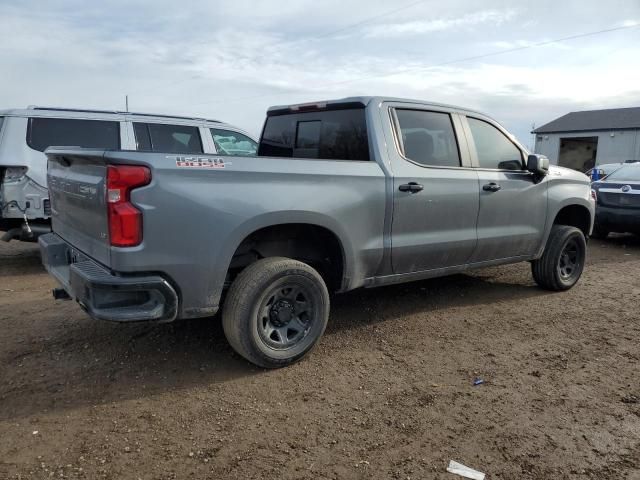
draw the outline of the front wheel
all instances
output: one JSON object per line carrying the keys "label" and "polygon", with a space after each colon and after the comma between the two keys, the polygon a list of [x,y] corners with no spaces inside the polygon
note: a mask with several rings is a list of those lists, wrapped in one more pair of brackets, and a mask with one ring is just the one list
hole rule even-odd
{"label": "front wheel", "polygon": [[532,262],[532,271],[534,279],[539,286],[546,289],[556,291],[568,290],[577,283],[583,271],[586,258],[586,242],[583,232],[577,228],[564,225],[553,225],[544,252],[541,258]]}
{"label": "front wheel", "polygon": [[254,364],[266,368],[276,368],[288,365],[300,359],[312,349],[322,335],[327,325],[329,312],[329,295],[325,283],[316,270],[304,263],[284,257],[273,257],[259,260],[246,268],[237,276],[230,288],[223,308],[222,323],[227,339],[236,352]]}

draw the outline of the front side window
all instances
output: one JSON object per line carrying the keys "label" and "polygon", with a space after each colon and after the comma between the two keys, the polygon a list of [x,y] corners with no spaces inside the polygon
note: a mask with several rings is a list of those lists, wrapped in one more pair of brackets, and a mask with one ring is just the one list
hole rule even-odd
{"label": "front side window", "polygon": [[446,113],[416,110],[396,109],[396,113],[403,145],[403,153],[405,157],[421,165],[427,166],[456,167],[461,166],[459,151],[450,115]]}
{"label": "front side window", "polygon": [[104,149],[120,149],[120,122],[114,121],[46,118],[30,118],[27,134],[27,144],[32,148],[39,151],[43,151],[50,146],[69,146]]}
{"label": "front side window", "polygon": [[167,153],[203,153],[203,149],[198,127],[183,125],[173,125],[149,123],[139,123],[137,122],[133,124],[136,137],[137,150],[142,150]]}
{"label": "front side window", "polygon": [[475,118],[468,117],[467,119],[475,145],[480,168],[512,170],[521,170],[524,168],[521,151],[498,129],[489,123]]}
{"label": "front side window", "polygon": [[343,160],[370,160],[367,129],[364,108],[343,109],[273,115],[267,118],[259,148],[259,155],[265,156],[311,158],[318,159]]}
{"label": "front side window", "polygon": [[256,156],[258,146],[256,142],[246,135],[233,131],[214,128],[210,129],[214,141],[217,153],[222,155],[241,156]]}

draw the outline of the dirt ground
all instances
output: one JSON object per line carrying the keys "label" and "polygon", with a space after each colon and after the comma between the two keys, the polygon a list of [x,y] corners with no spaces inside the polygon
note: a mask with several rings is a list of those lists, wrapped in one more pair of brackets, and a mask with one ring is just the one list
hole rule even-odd
{"label": "dirt ground", "polygon": [[[528,264],[494,268],[469,274],[335,296],[328,330],[317,349],[304,361],[279,371],[266,371],[253,367],[233,353],[225,340],[217,318],[155,326],[147,324],[121,325],[91,321],[74,302],[54,301],[49,293],[54,283],[43,271],[34,245],[0,244],[0,479],[60,478],[111,479],[331,478],[460,479],[444,471],[450,459],[487,473],[487,479],[640,479],[640,238],[622,236],[590,243],[589,264],[579,285],[567,293],[547,293],[533,285]],[[473,387],[476,376],[486,383]]]}

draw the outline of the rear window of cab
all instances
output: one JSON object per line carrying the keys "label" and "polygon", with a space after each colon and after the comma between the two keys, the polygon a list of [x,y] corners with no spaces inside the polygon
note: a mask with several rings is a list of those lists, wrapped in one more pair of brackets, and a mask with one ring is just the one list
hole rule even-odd
{"label": "rear window of cab", "polygon": [[268,116],[264,128],[258,152],[259,156],[307,158],[312,159],[347,160],[369,161],[370,157],[365,112],[364,108],[350,108],[346,109],[287,113]]}

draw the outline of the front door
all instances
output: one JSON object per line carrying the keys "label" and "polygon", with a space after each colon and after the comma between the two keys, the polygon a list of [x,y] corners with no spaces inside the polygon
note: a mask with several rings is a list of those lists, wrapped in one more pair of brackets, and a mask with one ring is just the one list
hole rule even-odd
{"label": "front door", "polygon": [[[446,111],[429,111],[413,107],[397,108],[391,112],[395,128],[395,145],[389,147],[393,170],[392,264],[394,273],[408,273],[466,264],[477,244],[476,224],[479,207],[478,175],[475,169],[471,168],[466,143],[457,141],[463,135],[459,118]],[[465,146],[461,151],[460,142]]]}
{"label": "front door", "polygon": [[495,125],[484,119],[466,117],[467,121],[472,157],[477,167],[479,184],[480,204],[477,227],[478,240],[476,249],[471,259],[471,263],[533,255],[540,246],[544,232],[547,208],[547,183],[545,179],[540,180],[525,169],[523,151]]}

